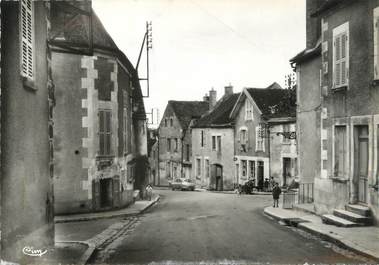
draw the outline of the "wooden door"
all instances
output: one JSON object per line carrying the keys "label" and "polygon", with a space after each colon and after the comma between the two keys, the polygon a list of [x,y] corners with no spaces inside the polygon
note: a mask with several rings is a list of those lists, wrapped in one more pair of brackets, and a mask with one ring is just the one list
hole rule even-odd
{"label": "wooden door", "polygon": [[93,180],[92,183],[92,195],[93,195],[92,199],[93,205],[93,209],[96,210],[100,208],[100,184],[99,180]]}
{"label": "wooden door", "polygon": [[368,126],[357,126],[356,130],[356,134],[355,141],[356,139],[355,149],[355,154],[356,162],[355,164],[357,167],[355,171],[355,176],[358,194],[358,202],[363,203],[367,203],[367,199],[368,169],[369,164],[368,163],[369,158],[368,133]]}

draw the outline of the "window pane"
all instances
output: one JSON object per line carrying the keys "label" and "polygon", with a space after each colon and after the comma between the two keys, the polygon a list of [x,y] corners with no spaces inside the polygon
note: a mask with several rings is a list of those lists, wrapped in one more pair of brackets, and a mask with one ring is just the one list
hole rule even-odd
{"label": "window pane", "polygon": [[333,174],[337,177],[345,177],[345,171],[347,155],[346,152],[346,143],[347,145],[346,138],[346,126],[336,126],[335,129],[335,157],[334,166],[335,174]]}

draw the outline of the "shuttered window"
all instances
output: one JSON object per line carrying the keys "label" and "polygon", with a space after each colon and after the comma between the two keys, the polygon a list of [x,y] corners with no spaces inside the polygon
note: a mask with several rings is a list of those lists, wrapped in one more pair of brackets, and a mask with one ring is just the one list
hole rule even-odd
{"label": "shuttered window", "polygon": [[333,42],[334,50],[333,59],[334,73],[333,71],[334,77],[334,88],[344,87],[348,85],[349,55],[349,39],[348,22],[338,27],[333,30]]}
{"label": "shuttered window", "polygon": [[346,178],[347,168],[348,167],[347,160],[347,133],[346,126],[335,126],[334,145],[334,175],[335,177]]}
{"label": "shuttered window", "polygon": [[373,24],[374,32],[373,30],[374,48],[374,78],[375,80],[379,80],[379,7],[376,7],[373,11]]}
{"label": "shuttered window", "polygon": [[33,68],[34,60],[33,40],[34,36],[34,26],[33,5],[32,0],[20,0],[20,20],[21,42],[20,47],[21,71],[21,75],[29,79],[33,79],[34,78],[33,74],[34,72]]}
{"label": "shuttered window", "polygon": [[124,107],[123,112],[123,134],[124,154],[127,154],[128,152],[128,136],[127,138],[128,132],[128,122],[127,109],[128,108]]}
{"label": "shuttered window", "polygon": [[111,155],[111,133],[112,135],[111,128],[111,110],[100,110],[99,113],[99,154],[102,155],[106,156]]}

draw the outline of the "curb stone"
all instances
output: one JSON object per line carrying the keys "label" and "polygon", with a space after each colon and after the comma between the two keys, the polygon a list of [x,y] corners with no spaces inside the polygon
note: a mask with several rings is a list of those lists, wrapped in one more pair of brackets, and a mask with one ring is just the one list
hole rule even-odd
{"label": "curb stone", "polygon": [[[81,256],[79,265],[84,265],[88,263],[88,262],[95,252],[99,246],[103,244],[107,239],[115,235],[116,234],[113,234],[103,240],[99,244],[95,245],[94,243],[91,243],[91,240],[97,236],[102,233],[102,232],[87,240],[83,242],[83,241],[80,242],[88,245],[88,248],[82,256]],[[123,215],[124,217],[127,216],[136,216],[143,213],[152,206],[156,204],[160,199],[160,198],[159,194],[152,202],[144,208],[139,211],[138,213],[134,213],[129,215]],[[106,229],[103,231],[104,232]]]}
{"label": "curb stone", "polygon": [[[304,222],[306,223],[298,223],[297,228],[310,233],[319,237],[325,240],[333,243],[340,247],[351,251],[362,256],[372,259],[376,262],[379,262],[379,257],[373,253],[369,250],[363,248],[345,239],[345,240],[340,236],[336,235],[338,234],[332,235],[327,233],[313,228],[308,227],[309,222]],[[263,212],[263,213],[266,217],[270,218],[270,217],[278,221],[282,221],[288,219],[286,218],[282,218],[270,213],[266,211],[266,207]]]}

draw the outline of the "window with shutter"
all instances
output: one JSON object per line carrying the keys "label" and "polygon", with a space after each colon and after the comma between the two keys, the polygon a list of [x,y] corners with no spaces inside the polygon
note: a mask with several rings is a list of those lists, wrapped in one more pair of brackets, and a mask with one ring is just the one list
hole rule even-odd
{"label": "window with shutter", "polygon": [[123,112],[123,119],[124,123],[123,130],[123,134],[124,154],[127,154],[128,150],[127,151],[128,143],[127,131],[128,125],[127,109],[128,108],[124,107]]}
{"label": "window with shutter", "polygon": [[349,32],[349,26],[348,21],[333,30],[333,44],[334,48],[333,61],[333,79],[334,77],[333,84],[334,88],[344,87],[348,85],[348,80],[349,58],[349,44],[348,40]]}
{"label": "window with shutter", "polygon": [[375,80],[379,80],[379,7],[378,7],[374,9],[373,14],[373,28],[374,50],[374,78]]}
{"label": "window with shutter", "polygon": [[107,156],[111,155],[111,110],[100,110],[99,113],[99,154],[103,156]]}
{"label": "window with shutter", "polygon": [[335,126],[335,128],[334,133],[335,131],[334,140],[334,176],[337,177],[344,178],[346,177],[347,169],[347,133],[346,126]]}
{"label": "window with shutter", "polygon": [[21,36],[20,53],[21,75],[29,79],[33,80],[34,76],[33,77],[34,72],[33,68],[34,62],[34,51],[33,47],[34,35],[34,26],[33,5],[32,0],[20,0],[20,26]]}

